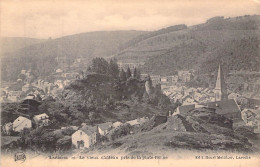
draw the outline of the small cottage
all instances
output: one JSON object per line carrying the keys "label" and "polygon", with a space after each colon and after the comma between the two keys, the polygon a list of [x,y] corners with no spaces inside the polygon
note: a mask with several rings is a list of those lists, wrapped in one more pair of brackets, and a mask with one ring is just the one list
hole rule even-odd
{"label": "small cottage", "polygon": [[99,131],[100,135],[105,136],[107,133],[108,135],[108,132],[112,129],[113,125],[111,122],[105,122],[107,123],[99,124],[98,127],[98,133]]}
{"label": "small cottage", "polygon": [[122,125],[122,123],[118,121],[113,123],[113,127],[116,128]]}
{"label": "small cottage", "polygon": [[31,120],[22,116],[19,116],[13,123],[13,131],[18,132],[20,132],[26,128],[32,128],[32,124]]}
{"label": "small cottage", "polygon": [[72,142],[73,146],[74,146],[79,149],[88,148],[93,145],[97,142],[97,133],[96,127],[84,126],[82,128],[78,130],[74,133],[72,135]]}
{"label": "small cottage", "polygon": [[48,126],[50,122],[49,117],[46,113],[42,113],[44,114],[35,115],[33,118],[34,121],[37,127],[42,126]]}
{"label": "small cottage", "polygon": [[129,121],[125,122],[131,125],[131,126],[138,125],[142,124],[149,120],[150,119],[146,118],[142,117],[144,118],[138,118],[134,120]]}

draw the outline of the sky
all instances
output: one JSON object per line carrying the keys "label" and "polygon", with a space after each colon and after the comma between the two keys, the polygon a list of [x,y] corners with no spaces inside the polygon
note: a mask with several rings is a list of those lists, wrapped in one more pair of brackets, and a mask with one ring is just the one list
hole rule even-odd
{"label": "sky", "polygon": [[260,0],[0,0],[0,36],[11,37],[50,38],[49,37],[55,38],[80,33],[95,31],[126,30],[142,30],[149,31],[156,30],[170,26],[180,24],[193,25],[203,23],[208,19],[217,16],[233,17],[238,16],[260,14]]}

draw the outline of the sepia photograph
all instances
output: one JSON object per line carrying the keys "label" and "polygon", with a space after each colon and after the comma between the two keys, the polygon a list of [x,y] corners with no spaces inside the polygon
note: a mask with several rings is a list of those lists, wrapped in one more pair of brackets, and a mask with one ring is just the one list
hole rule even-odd
{"label": "sepia photograph", "polygon": [[81,166],[194,166],[226,166],[231,167],[242,166],[259,167],[260,163],[260,0],[72,0],[0,0],[0,70],[1,158],[1,167],[20,166],[24,167]]}

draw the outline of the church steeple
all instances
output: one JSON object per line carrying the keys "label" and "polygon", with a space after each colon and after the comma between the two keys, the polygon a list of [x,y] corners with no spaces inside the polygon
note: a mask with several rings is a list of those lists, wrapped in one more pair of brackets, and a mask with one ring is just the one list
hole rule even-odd
{"label": "church steeple", "polygon": [[222,69],[220,63],[219,66],[217,77],[215,89],[215,101],[219,101],[227,99],[226,86],[224,79],[224,77],[222,73]]}

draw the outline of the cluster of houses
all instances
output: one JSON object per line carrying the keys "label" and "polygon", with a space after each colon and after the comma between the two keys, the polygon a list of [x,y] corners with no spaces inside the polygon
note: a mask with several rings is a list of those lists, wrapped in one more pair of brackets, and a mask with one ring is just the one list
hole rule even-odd
{"label": "cluster of houses", "polygon": [[[64,87],[68,85],[74,80],[80,77],[79,73],[74,72],[68,73],[63,72],[63,70],[59,69],[57,69],[55,74],[53,74],[55,80],[53,83],[40,79],[34,81],[32,80],[26,80],[22,81],[21,79],[17,79],[20,80],[11,84],[10,83],[6,84],[2,83],[1,86],[1,94],[0,101],[3,102],[18,102],[20,101],[29,94],[31,94],[40,95],[43,99],[46,95],[56,97],[59,91],[60,91],[65,88]],[[30,77],[31,75],[31,70],[25,71],[27,70],[21,70],[21,74],[25,75],[26,77]],[[11,85],[13,85],[18,84],[18,83],[23,85],[18,89],[12,90],[13,89]]]}
{"label": "cluster of houses", "polygon": [[2,128],[2,132],[7,135],[11,135],[12,132],[16,132],[20,133],[21,132],[25,129],[29,129],[33,128],[33,125],[35,125],[35,127],[48,126],[50,124],[50,120],[48,115],[46,113],[42,113],[44,114],[41,114],[33,116],[32,121],[30,118],[23,116],[19,116],[12,122],[6,123]]}
{"label": "cluster of houses", "polygon": [[[139,118],[132,120],[123,123],[119,121],[102,123],[95,126],[87,125],[86,123],[82,123],[80,127],[76,126],[61,127],[61,130],[64,130],[68,128],[72,128],[74,132],[71,137],[72,143],[75,148],[88,148],[95,144],[98,140],[98,136],[106,136],[110,133],[117,128],[119,128],[123,125],[130,124],[128,125],[134,126],[138,126],[144,123],[149,120],[147,117],[145,118]],[[12,135],[13,133],[14,132],[19,133],[26,129],[33,129],[39,127],[45,126],[46,127],[50,125],[51,124],[49,116],[45,113],[41,113],[43,114],[34,115],[31,120],[27,115],[21,116],[21,115],[16,118],[13,122],[6,123],[6,124],[2,126],[2,130],[3,134],[8,135]]]}
{"label": "cluster of houses", "polygon": [[[160,84],[162,88],[165,88],[171,86],[182,86],[187,82],[188,82],[192,79],[193,75],[193,71],[178,71],[178,75],[167,76],[155,75],[151,75],[150,77],[152,81],[153,86]],[[148,74],[141,74],[141,79],[145,79],[146,78]]]}
{"label": "cluster of houses", "polygon": [[[241,111],[236,99],[240,97],[240,95],[235,93],[227,94],[224,80],[220,65],[219,67],[215,90],[207,88],[191,88],[185,87],[182,83],[188,82],[192,77],[192,72],[188,71],[178,71],[178,75],[166,76],[154,75],[150,76],[153,84],[155,85],[159,84],[168,86],[166,88],[162,88],[164,94],[175,102],[179,101],[182,105],[178,107],[175,112],[169,112],[169,117],[174,116],[179,114],[184,115],[188,113],[188,112],[197,108],[208,108],[213,110],[217,113],[233,120],[233,124],[244,121],[246,125],[255,127],[255,132],[260,133],[260,119],[256,119],[260,114],[259,109],[256,104],[254,108],[247,108]],[[78,73],[64,73],[62,69],[57,69],[56,74],[61,78],[56,79],[54,83],[50,83],[40,79],[34,82],[25,84],[20,91],[9,91],[5,88],[4,96],[10,100],[10,101],[17,102],[25,95],[25,100],[35,99],[39,94],[41,98],[47,95],[55,95],[58,90],[62,90],[67,85],[74,79],[78,77]],[[69,126],[75,131],[71,137],[72,143],[77,149],[88,148],[98,142],[98,136],[107,136],[116,129],[126,124],[133,126],[138,126],[148,121],[148,118],[139,118],[123,123],[118,121],[113,123],[111,122],[102,123],[95,126],[91,126],[84,123],[80,127],[74,126]],[[25,129],[29,129],[42,126],[50,126],[50,121],[49,116],[45,113],[44,114],[34,115],[31,120],[28,116],[19,116],[12,122],[7,123],[1,128],[4,134],[9,135],[13,132],[21,132]],[[129,67],[131,65],[121,63],[120,68],[125,68],[125,66]],[[30,76],[30,70],[29,72],[22,70],[22,74]],[[144,74],[140,76],[143,78],[148,76]],[[76,64],[81,62],[80,60],[76,60]],[[130,67],[136,68],[135,64]],[[63,127],[60,129],[65,129],[68,127]],[[68,60],[64,59],[64,63]],[[33,94],[31,95],[26,97],[29,94]]]}
{"label": "cluster of houses", "polygon": [[177,101],[183,104],[183,105],[194,104],[201,102],[207,102],[214,101],[215,99],[214,91],[208,88],[189,88],[185,86],[180,86],[174,85],[176,86],[172,86],[162,89],[163,93],[176,103]]}
{"label": "cluster of houses", "polygon": [[88,148],[97,143],[98,135],[103,136],[107,136],[117,128],[119,128],[124,125],[127,124],[131,125],[132,126],[138,126],[144,123],[150,119],[147,118],[139,118],[132,120],[124,123],[117,121],[113,123],[112,122],[108,122],[96,125],[97,126],[91,126],[84,123],[83,122],[81,128],[78,128],[72,135],[72,143],[75,148],[80,148],[78,149],[84,148]]}
{"label": "cluster of houses", "polygon": [[132,63],[128,62],[128,63],[123,62],[119,61],[117,63],[120,71],[123,70],[125,70],[126,71],[128,67],[132,72],[135,68],[139,68],[144,65],[144,62],[140,62],[136,63],[138,62]]}
{"label": "cluster of houses", "polygon": [[[182,98],[182,105],[178,107],[177,107],[176,111],[172,113],[171,112],[168,114],[173,115],[181,114],[186,115],[189,111],[200,108],[208,108],[213,110],[217,113],[233,120],[233,124],[235,125],[244,124],[254,127],[256,132],[260,131],[259,129],[260,115],[259,104],[260,106],[259,101],[255,100],[254,103],[253,108],[248,109],[248,108],[242,110],[237,102],[238,98],[242,96],[236,93],[227,94],[226,86],[223,75],[222,74],[221,66],[219,65],[218,73],[216,83],[215,89],[214,90],[204,89],[197,89],[195,92],[194,90],[190,91],[186,91],[193,100],[188,102],[184,99]],[[200,99],[196,100],[196,96],[199,97],[204,97],[197,93],[202,92],[210,94],[209,98],[204,98],[208,101],[203,101],[203,99]],[[186,95],[184,90],[180,90],[182,95]],[[171,95],[171,92],[167,91],[166,90],[166,95]],[[215,96],[212,96],[212,92],[213,94]],[[192,94],[189,93],[192,92]]]}

